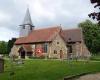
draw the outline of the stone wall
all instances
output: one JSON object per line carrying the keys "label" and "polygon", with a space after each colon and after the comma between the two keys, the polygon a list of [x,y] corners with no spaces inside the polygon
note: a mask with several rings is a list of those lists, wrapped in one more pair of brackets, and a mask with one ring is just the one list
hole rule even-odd
{"label": "stone wall", "polygon": [[18,51],[20,47],[20,45],[14,45],[11,49],[10,56],[14,55],[18,57],[19,55]]}
{"label": "stone wall", "polygon": [[66,44],[72,46],[72,53],[68,53],[68,57],[71,58],[79,58],[90,57],[91,56],[89,51],[84,43],[85,42],[74,42],[72,43],[71,43]]}
{"label": "stone wall", "polygon": [[[58,58],[59,60],[60,56],[60,50],[62,50],[63,54],[63,58],[65,58],[65,59],[69,57],[80,57],[78,58],[85,57],[90,57],[91,56],[89,51],[86,46],[82,41],[82,43],[78,42],[71,44],[69,45],[72,45],[72,51],[71,55],[73,56],[68,56],[69,53],[67,51],[66,43],[64,42],[62,38],[58,35],[57,35],[53,41],[52,43],[48,43],[48,49],[47,53],[42,53],[45,55],[43,56],[48,56],[50,58]],[[18,51],[21,46],[22,45],[14,45],[12,49],[11,50],[10,55],[14,55],[19,57],[20,59],[20,53],[19,55]],[[35,44],[31,44],[31,46],[33,45],[37,46]],[[35,50],[33,51],[33,55],[34,57],[34,52]],[[56,51],[56,53],[53,52]],[[37,44],[40,45],[42,44]],[[33,48],[35,49],[35,47]]]}
{"label": "stone wall", "polygon": [[85,57],[91,57],[90,51],[88,49],[85,44],[86,43],[82,43],[82,56]]}
{"label": "stone wall", "polygon": [[[13,55],[19,58],[21,57],[18,51],[19,51],[19,49],[23,46],[21,45],[14,45],[11,50],[10,54],[8,55],[13,56]],[[25,56],[26,60],[28,58],[26,53]]]}
{"label": "stone wall", "polygon": [[52,43],[49,44],[49,58],[60,58],[60,50],[62,50],[63,56],[63,58],[66,58],[67,56],[67,49],[66,44],[63,39],[59,36],[59,33],[54,39]]}

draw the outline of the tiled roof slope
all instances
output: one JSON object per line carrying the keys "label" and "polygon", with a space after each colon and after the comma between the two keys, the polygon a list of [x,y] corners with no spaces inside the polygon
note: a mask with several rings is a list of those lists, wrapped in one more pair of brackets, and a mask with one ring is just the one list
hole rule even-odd
{"label": "tiled roof slope", "polygon": [[52,40],[56,34],[60,32],[61,29],[62,28],[58,26],[56,27],[47,28],[43,29],[34,30],[28,35],[30,36],[18,38],[15,43],[15,44],[19,44],[30,43],[43,42],[48,42],[52,41]]}
{"label": "tiled roof slope", "polygon": [[32,47],[29,45],[23,45],[23,49],[24,48],[26,52],[32,52]]}
{"label": "tiled roof slope", "polygon": [[82,34],[82,30],[79,28],[75,29],[73,29],[63,30],[61,34],[61,35],[66,42],[74,42],[81,41],[79,42],[83,41]]}

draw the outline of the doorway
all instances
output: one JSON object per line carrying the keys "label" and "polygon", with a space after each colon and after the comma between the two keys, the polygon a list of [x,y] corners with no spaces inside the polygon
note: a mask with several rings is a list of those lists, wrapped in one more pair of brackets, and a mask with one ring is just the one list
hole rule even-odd
{"label": "doorway", "polygon": [[20,57],[23,59],[25,59],[25,51],[23,47],[21,47],[18,52],[19,52]]}
{"label": "doorway", "polygon": [[60,59],[64,58],[63,57],[63,52],[64,51],[60,50]]}
{"label": "doorway", "polygon": [[25,51],[24,51],[22,52],[21,53],[21,58],[25,59]]}

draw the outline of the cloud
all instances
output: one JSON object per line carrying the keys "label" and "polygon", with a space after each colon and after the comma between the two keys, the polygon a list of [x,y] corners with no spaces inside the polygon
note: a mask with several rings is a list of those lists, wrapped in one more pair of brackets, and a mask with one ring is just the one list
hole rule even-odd
{"label": "cloud", "polygon": [[2,28],[4,27],[0,28],[0,36],[1,34],[0,40],[4,40],[7,41],[13,37],[18,37],[19,34],[15,31],[12,31],[6,28]]}
{"label": "cloud", "polygon": [[0,12],[0,25],[1,27],[8,23],[9,23],[10,20],[11,22],[11,16],[5,12],[1,11]]}
{"label": "cloud", "polygon": [[[0,30],[2,30],[2,32],[0,32],[0,35],[3,34],[3,36],[0,36],[0,40],[4,39],[5,40],[10,40],[8,39],[14,36],[18,36],[19,31],[19,27],[18,27],[23,21],[25,14],[25,12],[28,4],[32,18],[33,23],[36,27],[37,28],[41,28],[54,25],[58,25],[62,24],[63,28],[73,28],[77,27],[78,23],[79,23],[85,20],[85,19],[89,19],[88,16],[88,14],[94,11],[95,9],[94,10],[92,3],[91,5],[90,0],[10,0],[4,1],[6,0],[1,0],[0,3]],[[4,34],[8,34],[9,37],[3,37],[7,35]],[[14,31],[15,33],[14,35],[10,35],[9,33],[13,34]],[[5,32],[7,33],[3,33],[3,31]],[[1,28],[2,26],[3,28],[3,29]]]}

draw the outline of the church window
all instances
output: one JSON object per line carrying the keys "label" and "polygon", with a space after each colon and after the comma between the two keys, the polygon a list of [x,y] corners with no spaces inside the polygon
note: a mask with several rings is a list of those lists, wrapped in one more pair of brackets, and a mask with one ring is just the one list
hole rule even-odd
{"label": "church window", "polygon": [[59,42],[56,43],[59,44]]}
{"label": "church window", "polygon": [[68,52],[71,53],[72,53],[72,45],[67,46],[68,48]]}
{"label": "church window", "polygon": [[57,52],[58,51],[54,50],[54,54],[57,54]]}
{"label": "church window", "polygon": [[44,45],[43,43],[43,49],[44,53],[47,53],[48,47],[49,46],[45,43]]}

